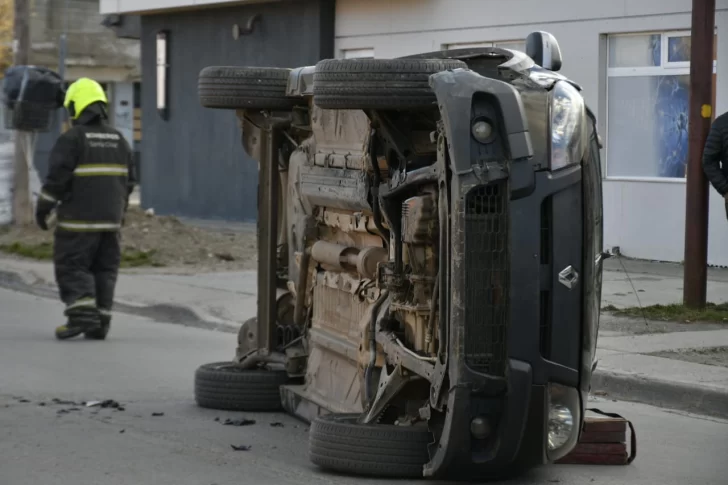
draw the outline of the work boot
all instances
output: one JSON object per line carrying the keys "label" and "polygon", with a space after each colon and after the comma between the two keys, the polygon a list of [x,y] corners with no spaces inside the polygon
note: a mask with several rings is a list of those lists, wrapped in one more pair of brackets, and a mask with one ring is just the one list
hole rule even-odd
{"label": "work boot", "polygon": [[111,316],[109,315],[100,315],[100,326],[98,327],[84,332],[84,336],[86,339],[97,340],[105,340],[110,328]]}
{"label": "work boot", "polygon": [[65,312],[67,317],[67,323],[56,328],[55,333],[56,337],[60,340],[64,340],[76,337],[85,332],[92,331],[100,328],[101,321],[97,308],[91,309],[76,309],[72,312]]}
{"label": "work boot", "polygon": [[74,319],[69,319],[67,323],[56,328],[55,331],[55,335],[57,339],[62,340],[70,339],[80,335],[85,332],[92,332],[100,329],[99,323],[97,322],[86,321]]}

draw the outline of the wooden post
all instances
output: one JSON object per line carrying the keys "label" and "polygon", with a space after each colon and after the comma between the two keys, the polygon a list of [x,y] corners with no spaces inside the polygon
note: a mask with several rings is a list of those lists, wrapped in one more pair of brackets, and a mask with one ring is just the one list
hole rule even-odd
{"label": "wooden post", "polygon": [[712,116],[712,107],[715,13],[715,0],[693,0],[691,42],[689,115],[689,157],[687,166],[684,286],[684,305],[693,308],[704,308],[706,303],[709,193],[707,180],[702,167],[702,155],[711,124]]}
{"label": "wooden post", "polygon": [[[33,223],[33,215],[29,179],[29,170],[32,157],[32,133],[23,131],[15,131],[15,165],[13,203],[14,220],[17,225],[27,225]],[[14,65],[28,65],[30,61],[30,11],[29,0],[15,0],[14,5]]]}
{"label": "wooden post", "polygon": [[[32,133],[21,131],[15,131],[15,167],[13,201],[13,210],[15,225],[27,225],[33,223],[33,213],[29,182],[29,169],[32,158]],[[14,65],[28,65],[30,56],[30,13],[29,0],[14,0]]]}

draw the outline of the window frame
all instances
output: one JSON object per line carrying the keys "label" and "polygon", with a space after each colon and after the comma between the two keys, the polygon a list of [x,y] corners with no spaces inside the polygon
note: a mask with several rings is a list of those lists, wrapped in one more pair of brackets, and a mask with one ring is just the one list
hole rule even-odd
{"label": "window frame", "polygon": [[[690,69],[690,61],[677,61],[673,62],[669,61],[669,42],[671,38],[691,37],[691,31],[683,31],[679,32],[663,33],[661,40],[661,65],[666,69]],[[714,71],[715,69],[715,60],[714,62]]]}
{"label": "window frame", "polygon": [[[609,78],[626,77],[650,77],[663,75],[676,76],[690,75],[690,62],[668,62],[668,43],[670,38],[690,36],[692,32],[683,30],[671,30],[667,31],[650,31],[607,34],[606,65],[605,120],[604,167],[603,179],[607,181],[620,181],[658,183],[686,183],[686,177],[623,176],[609,174],[609,122],[610,118],[609,107]],[[631,36],[661,35],[661,40],[660,66],[628,67],[610,67],[611,60],[609,44],[614,38]],[[713,76],[717,75],[717,58],[713,62]],[[717,57],[717,51],[713,55]],[[717,28],[714,35],[717,35]]]}
{"label": "window frame", "polygon": [[[341,52],[341,59],[375,59],[375,49],[372,47],[364,47],[360,48],[342,49]],[[347,55],[351,53],[367,53],[372,55]]]}

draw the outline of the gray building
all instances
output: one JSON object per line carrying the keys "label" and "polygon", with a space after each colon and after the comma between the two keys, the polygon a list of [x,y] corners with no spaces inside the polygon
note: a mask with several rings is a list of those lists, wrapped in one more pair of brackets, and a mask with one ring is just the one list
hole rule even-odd
{"label": "gray building", "polygon": [[[141,97],[143,129],[141,202],[143,206],[154,208],[157,213],[199,218],[237,220],[254,220],[256,216],[257,164],[245,154],[240,142],[240,132],[233,112],[201,108],[197,98],[197,75],[202,68],[211,65],[240,65],[286,67],[311,64],[334,55],[334,0],[311,0],[228,5],[211,8],[153,10],[147,13],[138,9],[154,6],[154,2],[129,7],[102,1],[102,13],[141,13],[142,70],[144,81]],[[254,15],[259,15],[250,34],[233,36],[233,26],[244,27]],[[159,89],[164,89],[164,111],[157,108]],[[166,67],[158,68],[158,53],[166,54]],[[165,72],[164,87],[158,89],[158,72]]]}
{"label": "gray building", "polygon": [[[687,95],[690,65],[691,0],[641,0],[619,1],[585,0],[510,0],[335,0],[334,50],[319,49],[319,57],[371,57],[388,58],[452,47],[497,45],[523,50],[525,37],[534,30],[547,30],[558,38],[564,55],[563,73],[582,84],[587,101],[597,114],[605,144],[603,173],[605,237],[606,247],[618,246],[625,256],[680,262],[683,258],[685,211],[685,166],[687,159]],[[293,30],[278,38],[265,38],[265,27],[240,41],[231,42],[231,27],[255,12],[297,12],[318,2],[295,0],[273,2],[202,0],[101,0],[102,12],[141,14],[144,37],[144,75],[154,75],[149,43],[155,34],[143,28],[160,29],[164,18],[190,20],[176,25],[170,43],[174,46],[174,36],[194,36],[200,43],[184,59],[196,68],[213,64],[303,65],[313,63],[318,57],[289,58],[290,51],[299,49],[301,31],[326,46],[332,26],[321,21],[318,31],[299,20]],[[193,197],[216,183],[219,166],[227,163],[235,174],[221,191],[241,190],[254,195],[253,166],[240,152],[233,116],[191,108],[182,121],[151,121],[158,139],[154,152],[155,177],[169,177],[176,199],[163,207],[168,211],[187,210],[213,215],[209,194],[180,203],[179,197]],[[715,113],[726,112],[728,104],[728,0],[717,0]],[[728,231],[722,199],[711,190],[709,263],[728,266]],[[194,103],[195,72],[176,67],[172,55],[171,82],[190,86],[171,95],[188,97],[188,107]],[[164,136],[171,137],[184,124],[183,133],[195,133],[202,144],[181,153],[179,148],[159,145]],[[271,56],[249,58],[238,54],[259,38]],[[154,102],[151,81],[144,92],[145,127]],[[235,199],[246,216],[254,214],[254,197]],[[250,185],[237,185],[241,171],[251,174]],[[217,155],[203,156],[213,146],[226,161],[219,160]],[[203,180],[191,181],[191,176],[205,172]],[[228,214],[239,219],[236,206]],[[181,13],[196,8],[200,13]],[[181,32],[183,27],[195,32]]]}

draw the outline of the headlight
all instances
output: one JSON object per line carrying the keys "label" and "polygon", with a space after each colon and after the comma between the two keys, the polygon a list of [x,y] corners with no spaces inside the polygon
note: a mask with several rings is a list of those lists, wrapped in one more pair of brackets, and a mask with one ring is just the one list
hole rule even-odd
{"label": "headlight", "polygon": [[554,461],[560,459],[572,450],[578,440],[581,421],[581,403],[578,389],[552,383],[549,387],[549,411],[547,431],[547,446],[549,460]]}
{"label": "headlight", "polygon": [[492,139],[494,131],[491,123],[486,118],[480,118],[475,120],[472,124],[471,129],[471,133],[474,138],[479,142],[484,144],[489,143]]}
{"label": "headlight", "polygon": [[471,122],[471,136],[478,142],[484,144],[492,143],[496,138],[496,129],[492,121],[487,117],[483,116],[479,116]]}
{"label": "headlight", "polygon": [[551,118],[551,141],[550,166],[552,171],[568,165],[581,162],[584,145],[584,112],[585,108],[584,101],[580,93],[569,82],[561,81],[554,86],[552,93]]}
{"label": "headlight", "polygon": [[548,447],[550,451],[557,450],[565,445],[569,440],[574,431],[574,417],[569,408],[561,404],[551,405],[549,412],[548,431]]}

